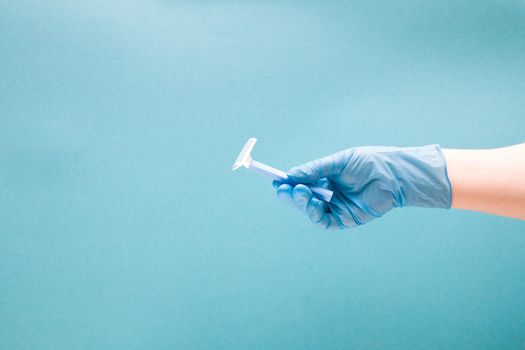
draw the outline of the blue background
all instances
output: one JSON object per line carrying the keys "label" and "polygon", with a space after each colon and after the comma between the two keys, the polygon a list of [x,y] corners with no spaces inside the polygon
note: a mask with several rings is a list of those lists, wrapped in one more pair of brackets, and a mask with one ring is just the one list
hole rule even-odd
{"label": "blue background", "polygon": [[269,181],[243,170],[231,173],[230,166],[247,137],[258,137],[255,158],[283,169],[354,145],[419,145],[438,143],[447,148],[490,148],[524,142],[525,121],[525,1],[377,1],[336,3],[308,2],[49,1],[1,1],[0,6],[0,349],[393,349],[525,349],[525,222],[456,210],[399,209],[365,226],[343,232],[320,231],[298,212],[278,201]]}

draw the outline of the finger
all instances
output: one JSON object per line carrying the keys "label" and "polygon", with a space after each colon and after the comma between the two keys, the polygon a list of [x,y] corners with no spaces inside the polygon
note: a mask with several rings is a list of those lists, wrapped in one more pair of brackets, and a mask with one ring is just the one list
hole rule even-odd
{"label": "finger", "polygon": [[297,208],[302,212],[306,214],[312,222],[326,229],[343,229],[344,227],[338,219],[333,214],[329,212],[327,203],[314,197],[310,189],[306,185],[299,184],[294,187],[292,193],[293,200]]}
{"label": "finger", "polygon": [[295,203],[294,203],[292,195],[293,188],[294,187],[289,184],[280,184],[277,188],[276,192],[279,199],[291,206],[295,207]]}
{"label": "finger", "polygon": [[332,213],[328,213],[327,216],[327,220],[328,222],[326,227],[324,227],[328,230],[342,230],[348,228],[341,224],[341,223],[339,219]]}
{"label": "finger", "polygon": [[307,213],[309,218],[312,223],[321,226],[325,229],[328,225],[329,219],[327,216],[327,203],[314,197],[312,197],[309,202],[307,208]]}
{"label": "finger", "polygon": [[292,180],[298,183],[312,183],[322,178],[336,175],[340,173],[348,163],[349,156],[348,151],[343,151],[313,161],[302,164],[289,170],[287,174]]}
{"label": "finger", "polygon": [[331,203],[330,210],[334,221],[333,224],[338,226],[342,229],[354,227],[360,225],[364,223],[359,217],[357,208],[350,199],[345,201],[335,201]]}
{"label": "finger", "polygon": [[294,186],[292,193],[293,200],[298,209],[302,212],[306,214],[308,214],[307,208],[311,198],[313,197],[312,191],[306,186],[301,184]]}
{"label": "finger", "polygon": [[314,197],[312,197],[308,206],[308,215],[312,223],[313,223],[321,228],[329,230],[341,230],[347,228],[341,222],[331,211],[328,203],[325,202]]}

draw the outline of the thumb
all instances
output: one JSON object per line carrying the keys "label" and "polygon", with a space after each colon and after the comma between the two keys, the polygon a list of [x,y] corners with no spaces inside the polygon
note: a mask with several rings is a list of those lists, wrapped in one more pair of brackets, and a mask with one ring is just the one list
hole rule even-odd
{"label": "thumb", "polygon": [[322,178],[337,175],[344,169],[348,162],[346,154],[344,151],[312,161],[303,164],[290,169],[287,173],[288,177],[292,179],[294,182],[301,183],[312,183]]}

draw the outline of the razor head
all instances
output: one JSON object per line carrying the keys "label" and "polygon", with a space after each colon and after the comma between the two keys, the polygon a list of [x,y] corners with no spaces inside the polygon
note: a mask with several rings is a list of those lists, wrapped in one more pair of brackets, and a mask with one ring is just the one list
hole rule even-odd
{"label": "razor head", "polygon": [[232,171],[237,169],[241,167],[245,167],[248,168],[252,160],[251,153],[258,139],[254,138],[250,138],[245,144],[241,150],[237,158],[232,167]]}

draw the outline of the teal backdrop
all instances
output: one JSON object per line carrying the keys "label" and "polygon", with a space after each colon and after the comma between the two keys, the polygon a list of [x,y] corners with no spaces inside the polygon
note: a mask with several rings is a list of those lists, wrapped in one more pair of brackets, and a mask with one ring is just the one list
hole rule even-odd
{"label": "teal backdrop", "polygon": [[251,136],[260,139],[254,153],[259,160],[283,169],[345,148],[361,145],[411,146],[438,143],[447,148],[489,148],[525,142],[525,1],[281,1],[110,1],[18,0],[0,2],[0,349],[112,349],[525,349],[525,221],[454,210],[398,209],[369,224],[343,232],[322,231],[311,225],[305,217],[277,200],[270,181],[243,170],[232,173],[230,167],[244,142]]}

